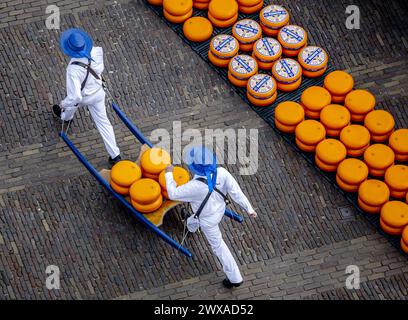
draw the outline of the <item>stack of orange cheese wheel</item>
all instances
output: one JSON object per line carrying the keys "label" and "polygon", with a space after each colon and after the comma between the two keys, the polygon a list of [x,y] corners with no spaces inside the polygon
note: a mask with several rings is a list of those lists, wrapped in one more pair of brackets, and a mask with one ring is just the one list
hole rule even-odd
{"label": "stack of orange cheese wheel", "polygon": [[307,33],[302,27],[295,25],[287,25],[280,30],[278,36],[278,40],[282,46],[283,50],[283,54],[289,57],[297,57],[301,49],[306,46],[307,42]]}
{"label": "stack of orange cheese wheel", "polygon": [[279,104],[275,109],[275,124],[276,128],[282,132],[287,133],[294,133],[297,125],[303,121],[305,116],[303,107],[299,104],[295,102],[290,101],[286,101]]}
{"label": "stack of orange cheese wheel", "polygon": [[393,235],[401,235],[408,224],[408,205],[400,201],[390,201],[385,204],[381,207],[380,221],[380,225],[384,232]]}
{"label": "stack of orange cheese wheel", "polygon": [[142,169],[142,174],[144,178],[149,178],[153,179],[157,181],[159,177],[159,175],[167,166],[171,164],[171,158],[169,154],[164,149],[160,148],[153,147],[145,151],[142,155],[140,161]]}
{"label": "stack of orange cheese wheel", "polygon": [[279,60],[275,62],[272,68],[272,74],[277,82],[277,86],[279,90],[286,92],[290,92],[295,90],[299,88],[301,84],[302,80],[302,70],[300,64],[296,61],[292,59],[288,58],[284,58]]}
{"label": "stack of orange cheese wheel", "polygon": [[347,150],[347,155],[351,157],[359,157],[363,155],[365,151],[370,145],[370,136],[369,132],[365,127],[360,125],[353,124],[345,127],[341,130],[340,135],[340,141],[346,146]]}
{"label": "stack of orange cheese wheel", "polygon": [[374,109],[376,101],[374,96],[366,90],[357,89],[352,91],[348,93],[345,99],[345,106],[349,109],[351,116],[351,120],[357,122],[364,122],[366,115]]}
{"label": "stack of orange cheese wheel", "polygon": [[162,6],[163,4],[163,0],[148,0],[148,3],[152,5],[158,6]]}
{"label": "stack of orange cheese wheel", "polygon": [[336,104],[330,104],[322,109],[320,113],[320,121],[325,127],[327,135],[331,137],[339,137],[341,130],[350,124],[350,114],[347,108],[343,106]]}
{"label": "stack of orange cheese wheel", "polygon": [[369,179],[360,184],[358,191],[358,204],[360,208],[364,211],[368,213],[373,213],[371,214],[379,213],[383,205],[389,201],[390,193],[389,189],[385,183],[379,180],[373,179]]}
{"label": "stack of orange cheese wheel", "polygon": [[[185,169],[181,167],[175,166],[173,172],[173,176],[174,180],[176,183],[177,187],[186,184],[190,179],[189,172]],[[167,189],[165,175],[165,170],[164,170],[160,173],[159,178],[159,183],[161,187],[163,196],[167,199],[169,199],[168,192],[167,194]]]}
{"label": "stack of orange cheese wheel", "polygon": [[208,54],[208,57],[211,63],[218,67],[224,68],[228,67],[229,63],[232,58],[236,56],[239,50],[239,44],[237,40],[233,36],[224,34],[220,34],[212,38],[210,45],[210,50]]}
{"label": "stack of orange cheese wheel", "polygon": [[277,5],[267,5],[260,13],[260,23],[264,33],[269,36],[277,36],[281,28],[287,25],[289,21],[290,17],[288,11],[284,7]]}
{"label": "stack of orange cheese wheel", "polygon": [[349,74],[343,71],[336,70],[330,73],[325,77],[324,82],[324,87],[331,93],[332,97],[332,103],[343,103],[347,94],[353,90],[354,85],[354,81],[353,77]]}
{"label": "stack of orange cheese wheel", "polygon": [[403,231],[401,241],[401,247],[403,251],[407,254],[408,254],[408,226],[406,226]]}
{"label": "stack of orange cheese wheel", "polygon": [[207,10],[209,6],[210,0],[193,0],[193,7],[198,10]]}
{"label": "stack of orange cheese wheel", "polygon": [[408,166],[402,165],[394,165],[390,167],[386,170],[384,178],[384,182],[388,185],[392,197],[399,199],[405,199],[407,195],[408,189]]}
{"label": "stack of orange cheese wheel", "polygon": [[369,172],[366,164],[362,161],[358,159],[351,158],[347,158],[340,163],[337,168],[336,181],[339,187],[343,190],[347,192],[357,192],[360,184],[367,180]]}
{"label": "stack of orange cheese wheel", "polygon": [[193,4],[192,0],[163,0],[163,13],[165,18],[170,22],[177,24],[182,23],[192,16],[193,12]]}
{"label": "stack of orange cheese wheel", "polygon": [[139,166],[135,163],[131,161],[126,160],[122,160],[115,164],[112,168],[111,172],[110,185],[114,191],[126,197],[129,193],[129,189],[134,182],[138,180],[142,177],[142,172]]}
{"label": "stack of orange cheese wheel", "polygon": [[314,152],[318,144],[325,139],[326,134],[324,126],[319,122],[315,120],[306,120],[298,124],[295,130],[296,139],[296,143],[299,148],[303,151],[308,152]]}
{"label": "stack of orange cheese wheel", "polygon": [[335,139],[325,139],[318,144],[316,148],[315,161],[317,166],[322,170],[328,172],[335,172],[339,164],[346,158],[347,152],[346,147],[339,141]]}
{"label": "stack of orange cheese wheel", "polygon": [[331,96],[329,92],[322,87],[316,86],[311,86],[302,92],[301,99],[301,103],[305,110],[305,113],[308,118],[315,119],[320,119],[320,113],[323,108],[327,106],[331,103]]}
{"label": "stack of orange cheese wheel", "polygon": [[396,160],[402,162],[408,162],[408,129],[399,129],[392,133],[389,139],[389,145],[393,150],[394,151]]}
{"label": "stack of orange cheese wheel", "polygon": [[275,39],[266,37],[258,40],[253,47],[253,57],[256,58],[259,68],[263,70],[271,70],[275,62],[281,58],[282,53],[282,49],[280,43]]}
{"label": "stack of orange cheese wheel", "polygon": [[252,14],[257,12],[261,10],[263,6],[263,0],[238,0],[239,12],[240,12],[244,14]]}
{"label": "stack of orange cheese wheel", "polygon": [[381,142],[388,141],[390,137],[394,130],[395,121],[392,115],[388,112],[384,110],[375,110],[368,113],[364,119],[364,123],[365,127],[369,130],[371,137],[372,142]]}
{"label": "stack of orange cheese wheel", "polygon": [[210,21],[203,17],[192,17],[185,21],[183,27],[183,33],[185,37],[189,40],[193,42],[202,42],[208,40],[211,36],[213,32],[213,27]]}
{"label": "stack of orange cheese wheel", "polygon": [[253,48],[256,41],[261,38],[262,34],[262,30],[259,24],[255,20],[249,19],[243,19],[234,24],[232,31],[233,36],[238,40],[241,51],[248,52],[252,52]]}
{"label": "stack of orange cheese wheel", "polygon": [[319,47],[315,46],[307,46],[300,51],[298,55],[298,61],[302,67],[303,71],[302,70],[304,76],[310,78],[314,78],[322,76],[326,72],[328,64],[328,55],[325,50]]}
{"label": "stack of orange cheese wheel", "polygon": [[238,17],[238,5],[236,0],[211,0],[208,9],[208,17],[214,26],[221,28],[226,28],[231,26],[237,21]]}
{"label": "stack of orange cheese wheel", "polygon": [[383,144],[373,144],[366,149],[364,153],[364,162],[368,165],[369,169],[370,175],[377,177],[384,177],[386,170],[394,164],[395,157],[394,153],[391,148]]}
{"label": "stack of orange cheese wheel", "polygon": [[277,88],[276,81],[270,75],[264,74],[255,74],[248,80],[247,85],[247,95],[248,99],[252,104],[256,106],[263,107],[270,106],[276,100],[277,96]]}
{"label": "stack of orange cheese wheel", "polygon": [[163,198],[161,192],[161,188],[158,182],[152,179],[148,178],[143,178],[133,183],[129,191],[132,206],[138,211],[142,213],[150,213],[155,211],[160,208],[163,202]]}
{"label": "stack of orange cheese wheel", "polygon": [[231,59],[229,65],[228,78],[231,83],[236,86],[241,87],[246,87],[249,79],[250,78],[257,73],[258,69],[257,63],[255,59],[248,55],[238,55]]}

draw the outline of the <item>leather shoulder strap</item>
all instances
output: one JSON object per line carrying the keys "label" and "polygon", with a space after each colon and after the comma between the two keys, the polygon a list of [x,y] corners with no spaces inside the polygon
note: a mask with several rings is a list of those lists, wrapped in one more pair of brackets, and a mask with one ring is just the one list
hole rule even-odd
{"label": "leather shoulder strap", "polygon": [[[228,204],[230,203],[230,201],[227,196],[223,193],[217,188],[215,186],[214,190],[223,197],[224,201]],[[194,179],[198,181],[199,181],[207,185],[207,180],[204,178],[199,177],[199,178]]]}
{"label": "leather shoulder strap", "polygon": [[91,63],[91,61],[90,59],[88,64],[78,61],[75,61],[70,64],[74,65],[78,65],[86,69],[87,71],[86,76],[84,80],[81,85],[81,91],[83,90],[85,86],[89,76],[89,74],[92,74],[97,80],[101,80],[101,79],[97,73],[90,67]]}

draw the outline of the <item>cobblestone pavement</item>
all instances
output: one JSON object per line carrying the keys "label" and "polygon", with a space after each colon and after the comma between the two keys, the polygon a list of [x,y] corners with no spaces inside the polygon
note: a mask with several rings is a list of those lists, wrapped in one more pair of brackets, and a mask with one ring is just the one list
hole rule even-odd
{"label": "cobblestone pavement", "polygon": [[[65,299],[197,298],[202,299],[280,298],[325,299],[406,299],[408,284],[408,260],[354,210],[342,195],[301,158],[235,94],[231,88],[140,1],[122,1],[96,4],[92,1],[13,0],[0,3],[0,173],[0,298]],[[107,73],[118,103],[147,136],[156,128],[172,129],[172,121],[181,121],[183,128],[259,128],[259,172],[254,176],[236,176],[259,213],[259,220],[247,220],[241,225],[226,219],[223,224],[226,242],[231,246],[247,280],[239,290],[227,291],[221,287],[222,274],[203,237],[195,234],[187,243],[195,257],[190,260],[180,255],[132,219],[93,179],[58,138],[59,125],[50,114],[50,105],[64,97],[65,59],[58,49],[59,31],[44,29],[45,6],[56,2],[62,10],[61,29],[79,25],[87,30],[105,48]],[[313,1],[282,1],[290,10],[295,21],[310,30],[311,42],[325,46],[337,68],[351,71],[360,87],[368,88],[376,94],[380,106],[394,113],[399,127],[408,125],[407,105],[408,35],[406,2],[355,1],[362,13],[361,31],[349,31],[344,28],[346,1]],[[100,138],[85,110],[81,110],[71,130],[71,138],[99,170],[106,165],[106,155]],[[111,116],[122,152],[127,157],[136,159],[138,148],[134,138],[119,120]],[[362,279],[361,290],[345,290],[345,267],[351,264],[360,266]],[[61,290],[48,291],[45,287],[46,267],[51,264],[59,266],[61,271]],[[180,239],[182,231],[178,210],[167,215],[163,229],[173,237]],[[238,166],[228,166],[229,170],[237,175]],[[351,214],[345,214],[340,208],[348,208]]]}

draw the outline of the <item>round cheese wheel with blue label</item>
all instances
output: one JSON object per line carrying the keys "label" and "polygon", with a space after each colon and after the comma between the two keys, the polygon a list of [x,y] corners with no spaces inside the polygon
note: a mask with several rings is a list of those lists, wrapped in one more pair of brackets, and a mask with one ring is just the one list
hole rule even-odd
{"label": "round cheese wheel with blue label", "polygon": [[255,44],[254,47],[254,54],[256,58],[263,62],[273,62],[277,60],[281,57],[282,53],[282,48],[280,44],[276,39],[268,37],[267,37],[259,39]]}
{"label": "round cheese wheel with blue label", "polygon": [[283,48],[291,50],[294,50],[302,48],[307,42],[307,33],[302,27],[295,25],[287,25],[280,30],[278,36],[278,40],[281,44]]}
{"label": "round cheese wheel with blue label", "polygon": [[276,81],[274,80],[272,76],[265,74],[256,74],[248,80],[247,87],[247,92],[254,97],[260,99],[266,99],[272,97],[275,93],[277,89]]}
{"label": "round cheese wheel with blue label", "polygon": [[232,27],[232,32],[235,38],[241,43],[245,44],[249,44],[253,43],[257,40],[262,36],[262,30],[260,26],[255,20],[249,19],[243,19],[234,24],[233,29]]}
{"label": "round cheese wheel with blue label", "polygon": [[225,59],[226,58],[228,59],[233,57],[238,53],[239,49],[239,44],[237,40],[233,36],[224,34],[220,34],[212,38],[211,42],[210,43],[210,50],[213,54],[215,56],[221,59]]}
{"label": "round cheese wheel with blue label", "polygon": [[274,29],[279,29],[286,25],[289,21],[289,14],[287,10],[283,7],[278,5],[269,5],[264,8],[260,13],[260,20],[262,24],[269,28]]}
{"label": "round cheese wheel with blue label", "polygon": [[317,46],[307,46],[300,51],[298,57],[298,61],[301,65],[304,70],[311,71],[319,71],[325,69],[328,63],[328,55],[325,50]]}
{"label": "round cheese wheel with blue label", "polygon": [[292,59],[288,58],[284,58],[277,61],[274,65],[272,69],[272,73],[275,78],[278,81],[284,84],[290,84],[295,82],[301,78],[302,70],[300,64],[296,61]]}
{"label": "round cheese wheel with blue label", "polygon": [[236,78],[242,80],[246,80],[250,78],[252,76],[257,73],[258,69],[258,66],[256,60],[252,57],[248,55],[241,54],[236,56],[232,59],[231,60],[229,64],[229,70],[232,75]]}

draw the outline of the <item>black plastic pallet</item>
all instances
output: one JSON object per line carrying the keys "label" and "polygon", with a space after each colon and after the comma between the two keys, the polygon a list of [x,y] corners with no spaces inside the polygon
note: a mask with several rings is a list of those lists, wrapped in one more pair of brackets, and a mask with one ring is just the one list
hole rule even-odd
{"label": "black plastic pallet", "polygon": [[[294,134],[286,134],[281,132],[275,127],[274,118],[275,107],[281,102],[286,101],[294,101],[299,102],[301,94],[305,89],[311,86],[322,86],[325,75],[335,69],[333,65],[329,62],[326,74],[318,78],[312,79],[303,77],[302,83],[299,89],[293,92],[286,93],[282,92],[278,92],[278,96],[274,104],[268,107],[257,107],[253,105],[248,101],[246,93],[246,88],[241,88],[231,85],[241,97],[257,114],[273,128],[275,132],[283,138],[293,148],[295,152],[301,156],[330,183],[334,185],[337,190],[343,194],[353,207],[361,214],[385,237],[390,241],[392,245],[402,251],[400,244],[400,237],[387,234],[381,229],[379,222],[379,215],[369,214],[361,210],[358,205],[356,193],[349,193],[345,192],[337,185],[334,173],[328,173],[321,170],[315,165],[314,154],[304,152],[297,147],[295,140]],[[154,6],[147,3],[145,4],[174,31],[205,61],[226,81],[230,84],[228,77],[228,71],[223,68],[219,68],[213,65],[208,59],[208,53],[210,44],[210,40],[200,43],[191,42],[183,35],[183,24],[174,24],[165,19],[163,15],[163,8],[159,6]],[[231,28],[214,28],[213,36],[220,34],[232,34]],[[259,22],[259,14],[246,15],[240,13],[238,20],[248,18]],[[206,10],[194,10],[193,16],[201,16],[206,17]],[[263,71],[262,69],[261,73],[271,74],[271,72]]]}

